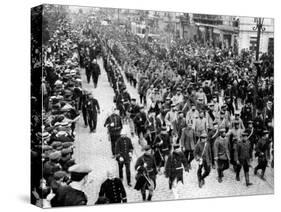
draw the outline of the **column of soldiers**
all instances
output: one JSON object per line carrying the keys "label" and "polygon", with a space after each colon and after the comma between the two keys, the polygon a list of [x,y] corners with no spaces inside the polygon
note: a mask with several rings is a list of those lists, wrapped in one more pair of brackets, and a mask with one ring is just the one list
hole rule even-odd
{"label": "column of soldiers", "polygon": [[[169,178],[168,184],[177,199],[176,185],[179,181],[183,182],[183,171],[189,172],[192,168],[191,164],[194,159],[198,164],[197,175],[199,188],[204,186],[206,178],[213,168],[217,170],[217,178],[219,183],[223,183],[224,172],[232,165],[236,181],[240,181],[240,171],[243,166],[245,176],[246,186],[252,186],[249,177],[249,169],[252,165],[253,158],[257,157],[258,164],[254,169],[255,175],[261,170],[260,176],[264,181],[266,167],[271,156],[270,151],[272,140],[273,128],[271,124],[273,118],[272,97],[264,95],[266,106],[256,110],[251,97],[254,91],[250,82],[246,98],[235,92],[235,86],[230,84],[225,86],[218,81],[211,81],[212,87],[206,77],[200,75],[195,77],[191,75],[186,78],[176,75],[165,85],[164,78],[153,72],[153,67],[148,66],[148,71],[151,71],[150,76],[146,69],[141,72],[143,79],[137,82],[140,99],[145,105],[138,105],[135,98],[131,98],[127,90],[122,74],[122,66],[117,61],[113,52],[109,50],[107,57],[107,68],[108,76],[115,93],[116,108],[114,114],[108,118],[105,124],[108,128],[110,135],[114,135],[114,131],[110,130],[111,117],[116,115],[116,122],[111,127],[118,125],[118,132],[115,136],[111,137],[113,157],[116,157],[119,165],[120,178],[123,178],[122,166],[126,165],[127,182],[130,187],[130,171],[127,164],[131,161],[132,148],[129,136],[122,135],[123,122],[128,121],[131,125],[131,136],[135,135],[139,138],[144,154],[137,161],[135,168],[137,172],[137,178],[135,189],[140,190],[144,200],[151,200],[156,184],[156,175],[163,173]],[[141,70],[138,66],[127,67],[126,62],[125,75],[128,81],[132,81],[132,74],[130,70]],[[123,155],[120,162],[120,148]],[[150,191],[147,198],[145,190]]]}
{"label": "column of soldiers", "polygon": [[[98,35],[93,36],[90,30],[85,30],[84,36],[89,37],[104,46],[98,48],[110,83],[115,93],[114,101],[116,105],[113,113],[106,120],[104,124],[108,131],[111,144],[112,156],[118,162],[119,177],[114,176],[113,172],[109,171],[107,175],[108,179],[101,185],[97,204],[127,202],[126,193],[123,184],[123,170],[125,166],[128,187],[132,186],[130,165],[132,160],[133,148],[130,136],[137,136],[144,152],[137,160],[134,167],[137,173],[134,188],[140,192],[143,200],[151,201],[157,182],[157,175],[164,173],[167,178],[168,186],[173,192],[174,196],[178,199],[177,182],[183,182],[183,172],[191,172],[194,159],[198,165],[197,169],[198,185],[201,189],[212,169],[216,169],[219,183],[223,183],[224,171],[233,165],[235,179],[240,182],[240,173],[242,166],[245,174],[246,187],[252,185],[249,178],[249,169],[254,157],[258,158],[258,163],[254,170],[255,175],[261,170],[260,177],[265,181],[265,173],[270,157],[270,147],[273,140],[273,104],[269,90],[267,95],[262,85],[258,92],[262,93],[263,98],[262,106],[254,107],[254,100],[251,96],[257,91],[250,82],[245,95],[235,93],[235,86],[224,86],[223,79],[224,75],[216,75],[217,79],[212,79],[211,86],[205,75],[195,71],[198,67],[194,64],[187,76],[183,77],[178,74],[167,65],[171,78],[167,78],[157,72],[164,63],[160,61],[158,65],[148,65],[146,70],[142,70],[143,80],[137,81],[140,98],[145,105],[138,105],[136,99],[131,97],[126,88],[126,84],[123,78],[120,60],[111,49],[106,41],[100,39]],[[72,41],[70,36],[67,44],[72,47],[71,52],[77,51],[80,55],[80,60],[63,53],[47,54],[52,57],[47,59],[42,88],[45,97],[49,98],[50,102],[44,103],[45,116],[43,132],[33,134],[34,139],[33,150],[41,146],[40,140],[43,139],[43,155],[38,151],[33,151],[32,156],[37,159],[43,157],[44,161],[43,178],[34,183],[34,197],[42,199],[52,199],[44,203],[53,206],[82,205],[87,203],[87,198],[82,189],[88,184],[86,176],[91,172],[90,168],[82,164],[75,164],[71,156],[73,152],[73,143],[75,139],[75,123],[79,117],[78,111],[81,109],[85,125],[90,127],[91,132],[95,132],[97,116],[100,110],[97,100],[93,98],[92,94],[81,88],[81,80],[79,76],[79,63],[85,68],[88,82],[93,78],[94,87],[97,86],[99,71],[95,53],[91,52],[95,44],[91,46],[85,40],[76,46]],[[130,133],[126,132],[124,125],[129,122]],[[131,67],[135,70],[140,71],[141,67]],[[242,105],[241,111],[238,104],[238,98]]]}

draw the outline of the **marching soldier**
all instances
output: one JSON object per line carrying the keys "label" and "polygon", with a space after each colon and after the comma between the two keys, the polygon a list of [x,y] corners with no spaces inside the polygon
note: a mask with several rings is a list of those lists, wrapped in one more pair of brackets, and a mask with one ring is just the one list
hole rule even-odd
{"label": "marching soldier", "polygon": [[99,194],[99,199],[104,198],[106,199],[106,202],[111,203],[126,203],[127,201],[126,192],[123,185],[122,181],[118,178],[115,177],[112,171],[108,171],[107,174],[107,179],[102,183]]}
{"label": "marching soldier", "polygon": [[[194,156],[199,165],[198,168],[197,174],[199,187],[200,189],[205,183],[205,179],[209,174],[211,170],[212,160],[211,146],[209,142],[207,141],[207,137],[208,137],[206,133],[202,133],[200,137],[200,141],[196,144],[194,151]],[[204,172],[202,175],[202,170],[204,167]]]}
{"label": "marching soldier", "polygon": [[157,123],[156,119],[155,115],[156,116],[155,112],[150,111],[149,113],[148,111],[148,116],[147,121],[145,125],[147,130],[145,136],[144,136],[147,141],[147,144],[151,146],[152,144],[153,146],[153,143],[156,137],[157,131]]}
{"label": "marching soldier", "polygon": [[261,169],[262,171],[260,176],[262,180],[265,180],[265,178],[264,176],[268,161],[269,155],[268,157],[269,142],[268,135],[269,137],[269,133],[266,129],[265,131],[264,129],[262,138],[260,138],[256,146],[256,151],[255,156],[258,157],[258,164],[255,168],[254,170],[254,174],[257,175],[258,170]]}
{"label": "marching soldier", "polygon": [[[135,170],[137,170],[136,180],[136,184],[134,188],[141,191],[143,201],[148,200],[146,201],[151,201],[153,194],[153,192],[156,187],[156,181],[157,169],[155,159],[152,153],[151,146],[147,145],[142,149],[145,151],[143,155],[137,159],[135,166]],[[147,199],[146,197],[146,190],[150,191],[149,192]]]}
{"label": "marching soldier", "polygon": [[171,140],[166,127],[162,127],[161,132],[158,136],[157,134],[155,141],[153,145],[154,151],[157,167],[161,168],[162,167],[163,167],[167,158],[170,153],[172,145]]}
{"label": "marching soldier", "polygon": [[130,164],[132,156],[133,148],[133,146],[130,138],[126,136],[126,132],[124,132],[124,128],[121,132],[121,136],[116,142],[115,151],[116,157],[117,163],[118,161],[119,173],[119,177],[122,181],[123,177],[123,168],[124,164],[126,168],[126,172],[127,182],[128,186],[131,187],[131,179]]}
{"label": "marching soldier", "polygon": [[249,171],[250,161],[249,163],[251,156],[250,157],[251,148],[250,143],[247,137],[248,137],[248,133],[244,132],[242,135],[242,138],[240,142],[239,140],[235,146],[235,152],[236,170],[236,180],[239,181],[240,181],[240,171],[242,166],[244,171],[246,182],[246,186],[249,186],[253,184],[251,182],[250,184],[249,175]]}
{"label": "marching soldier", "polygon": [[104,127],[107,127],[109,132],[111,143],[111,148],[113,156],[114,159],[115,157],[115,146],[116,142],[120,136],[120,133],[123,127],[121,118],[117,109],[115,107],[114,112],[114,113],[107,118],[105,122]]}
{"label": "marching soldier", "polygon": [[87,107],[88,123],[90,128],[90,132],[94,132],[96,131],[97,121],[97,114],[100,113],[100,109],[99,105],[98,100],[93,97],[93,94],[90,94],[87,103]]}
{"label": "marching soldier", "polygon": [[218,175],[218,182],[221,183],[224,175],[223,176],[223,171],[229,168],[230,153],[229,152],[229,144],[228,139],[226,136],[225,129],[223,128],[221,129],[220,130],[220,135],[216,140],[214,144],[214,158],[216,162],[216,164]]}
{"label": "marching soldier", "polygon": [[213,130],[212,128],[208,134],[209,137],[208,141],[209,140],[212,156],[212,167],[215,169],[214,151],[214,145],[215,141],[219,135],[219,131],[218,124],[215,120],[213,123]]}
{"label": "marching soldier", "polygon": [[96,88],[98,83],[98,79],[100,74],[100,68],[98,64],[97,65],[97,61],[98,60],[94,59],[91,64],[93,83],[94,83],[94,88]]}
{"label": "marching soldier", "polygon": [[181,146],[187,161],[187,170],[188,172],[190,168],[191,170],[191,163],[194,158],[194,157],[193,153],[196,142],[195,133],[191,123],[190,123],[187,125],[189,126],[182,129],[181,138]]}
{"label": "marching soldier", "polygon": [[136,115],[135,120],[134,118],[137,134],[140,138],[140,134],[144,135],[146,132],[145,123],[146,125],[147,119],[146,114],[144,110],[144,108],[142,105],[140,108],[140,112]]}
{"label": "marching soldier", "polygon": [[173,192],[176,200],[178,197],[177,188],[177,184],[180,180],[183,184],[183,170],[187,171],[187,161],[183,153],[180,149],[180,145],[179,144],[175,144],[174,147],[174,151],[169,155],[165,168],[165,174],[168,179],[169,177],[169,189],[172,189]]}

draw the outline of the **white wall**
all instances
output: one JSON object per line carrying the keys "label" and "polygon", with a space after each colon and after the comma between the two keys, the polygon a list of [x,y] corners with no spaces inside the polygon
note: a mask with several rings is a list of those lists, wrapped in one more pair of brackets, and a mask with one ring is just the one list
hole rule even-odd
{"label": "white wall", "polygon": [[[254,31],[253,28],[256,24],[254,21],[254,17],[239,17],[240,22],[239,25],[239,34],[238,38],[239,46],[239,51],[240,51],[245,48],[249,49],[250,45],[250,37],[257,37],[257,31]],[[264,21],[263,26],[265,27],[265,31],[261,33],[260,46],[260,51],[263,52],[267,52],[268,48],[268,39],[274,37],[274,19],[269,18],[265,18]]]}

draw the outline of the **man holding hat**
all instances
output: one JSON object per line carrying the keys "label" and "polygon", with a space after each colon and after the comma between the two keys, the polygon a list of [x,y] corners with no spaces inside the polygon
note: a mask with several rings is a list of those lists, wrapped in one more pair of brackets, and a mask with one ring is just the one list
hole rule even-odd
{"label": "man holding hat", "polygon": [[234,148],[235,148],[235,152],[234,159],[236,163],[236,180],[239,181],[240,181],[240,171],[242,166],[245,174],[246,186],[249,186],[253,184],[251,182],[250,184],[249,175],[250,157],[251,159],[250,153],[251,148],[250,143],[248,139],[248,133],[244,132],[243,131],[241,141],[238,140],[238,141]]}
{"label": "man holding hat", "polygon": [[229,162],[230,158],[229,145],[228,138],[226,137],[226,133],[224,128],[220,129],[220,136],[215,140],[214,147],[214,158],[216,162],[216,164],[218,175],[218,182],[221,183],[222,181],[223,175],[223,171],[229,168]]}
{"label": "man holding hat", "polygon": [[[209,174],[211,170],[212,160],[212,156],[210,143],[207,140],[208,135],[206,133],[202,133],[200,136],[200,140],[196,145],[194,151],[194,156],[199,165],[198,168],[197,174],[199,187],[200,188],[205,184],[205,180],[204,180]],[[204,167],[204,172],[202,175],[202,170]]]}
{"label": "man holding hat", "polygon": [[118,163],[119,171],[119,177],[122,181],[123,177],[123,168],[124,164],[126,168],[126,172],[127,182],[128,186],[131,186],[131,179],[130,164],[132,157],[133,150],[133,146],[130,138],[126,136],[126,133],[124,129],[121,132],[121,136],[116,142],[115,151],[116,159]]}
{"label": "man holding hat", "polygon": [[83,191],[88,180],[87,176],[92,170],[87,165],[81,164],[76,164],[70,167],[69,166],[68,172],[70,173],[71,177],[71,183],[68,185],[59,187],[54,197],[51,201],[52,208],[53,207],[69,206],[86,205],[87,203],[87,197]]}

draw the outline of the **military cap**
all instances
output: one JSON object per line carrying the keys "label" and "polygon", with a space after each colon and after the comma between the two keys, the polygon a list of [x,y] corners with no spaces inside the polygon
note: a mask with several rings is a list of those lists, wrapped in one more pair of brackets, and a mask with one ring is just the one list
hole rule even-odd
{"label": "military cap", "polygon": [[61,155],[64,156],[73,152],[71,148],[64,148],[63,150],[62,148]]}
{"label": "military cap", "polygon": [[43,145],[42,148],[43,153],[44,151],[48,151],[53,149],[51,146],[47,145]]}
{"label": "military cap", "polygon": [[253,121],[249,120],[251,121],[248,121],[248,124],[253,124]]}
{"label": "military cap", "polygon": [[144,109],[144,107],[145,106],[141,105],[140,104],[139,109]]}
{"label": "military cap", "polygon": [[183,90],[179,87],[178,86],[177,91],[181,91]]}
{"label": "military cap", "polygon": [[84,164],[76,164],[68,168],[68,172],[73,173],[73,172],[78,173],[90,173],[92,170],[88,165]]}
{"label": "military cap", "polygon": [[62,127],[66,127],[71,126],[71,123],[67,122],[62,122],[61,125]]}
{"label": "military cap", "polygon": [[136,101],[136,99],[134,98],[132,98],[131,101]]}
{"label": "military cap", "polygon": [[64,171],[58,171],[54,173],[54,178],[55,180],[59,180],[65,178],[67,175],[68,174]]}
{"label": "military cap", "polygon": [[63,143],[62,144],[62,148],[65,149],[71,147],[73,147],[73,142],[65,142]]}
{"label": "military cap", "polygon": [[49,137],[50,139],[50,133],[46,132],[41,133],[40,131],[38,134],[37,132],[37,137],[42,138],[44,140],[48,139]]}
{"label": "military cap", "polygon": [[214,106],[214,103],[212,102],[208,104],[209,107]]}
{"label": "military cap", "polygon": [[52,160],[56,160],[60,158],[61,156],[61,152],[57,151],[50,153],[49,157],[51,161]]}
{"label": "military cap", "polygon": [[52,148],[56,149],[61,148],[62,148],[62,143],[59,141],[55,141],[51,144]]}
{"label": "military cap", "polygon": [[60,122],[56,122],[54,125],[54,127],[62,126],[61,125],[61,123]]}
{"label": "military cap", "polygon": [[239,111],[235,111],[234,115],[235,114],[236,115],[240,115],[240,112]]}
{"label": "military cap", "polygon": [[151,146],[149,145],[145,145],[142,149],[142,150],[147,151],[151,149]]}
{"label": "military cap", "polygon": [[200,136],[200,138],[206,138],[207,136],[207,134],[206,133],[202,133]]}
{"label": "military cap", "polygon": [[224,128],[222,128],[218,131],[221,132],[225,132],[227,130]]}
{"label": "military cap", "polygon": [[166,100],[170,100],[172,99],[168,96],[167,95]]}
{"label": "military cap", "polygon": [[174,104],[171,104],[171,107],[176,107],[176,104],[172,103]]}
{"label": "military cap", "polygon": [[218,123],[219,122],[215,121],[214,120],[213,125],[218,125]]}

